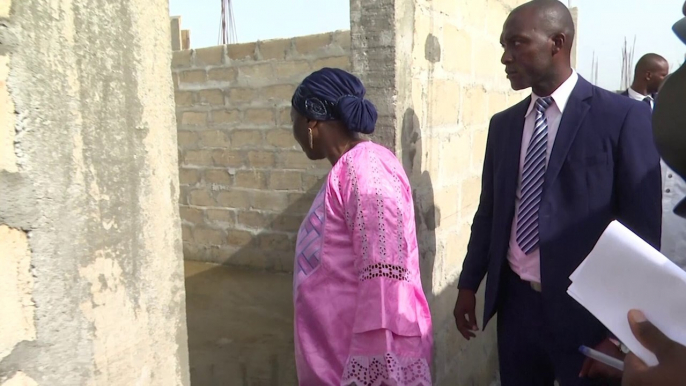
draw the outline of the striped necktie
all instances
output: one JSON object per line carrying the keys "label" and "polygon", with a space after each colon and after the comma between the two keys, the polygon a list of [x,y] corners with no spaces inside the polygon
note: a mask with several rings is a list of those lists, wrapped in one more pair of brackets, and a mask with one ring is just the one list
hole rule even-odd
{"label": "striped necktie", "polygon": [[545,111],[553,102],[552,97],[538,98],[535,104],[536,116],[534,131],[527,149],[522,175],[521,186],[521,199],[517,217],[516,241],[525,254],[529,254],[537,248],[539,243],[539,208],[541,200],[546,167],[548,136],[548,124]]}

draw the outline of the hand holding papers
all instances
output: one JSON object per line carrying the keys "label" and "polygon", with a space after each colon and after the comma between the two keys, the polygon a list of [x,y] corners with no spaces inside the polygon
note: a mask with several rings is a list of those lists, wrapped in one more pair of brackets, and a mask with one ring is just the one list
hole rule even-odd
{"label": "hand holding papers", "polygon": [[650,321],[670,338],[678,343],[686,344],[686,273],[620,223],[616,221],[609,225],[591,253],[570,277],[572,283],[567,292],[594,315],[634,353],[648,365],[652,366],[658,363],[654,354],[640,344],[631,331],[626,315],[630,309],[641,309]]}

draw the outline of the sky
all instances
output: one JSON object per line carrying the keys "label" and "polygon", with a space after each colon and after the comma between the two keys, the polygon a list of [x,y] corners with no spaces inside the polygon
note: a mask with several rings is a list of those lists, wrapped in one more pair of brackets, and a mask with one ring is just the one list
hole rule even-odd
{"label": "sky", "polygon": [[[642,55],[651,52],[658,53],[666,58],[674,70],[685,61],[686,46],[677,39],[671,30],[671,26],[682,17],[682,6],[685,0],[570,0],[571,6],[579,8],[577,71],[590,81],[593,55],[598,59],[598,86],[613,90],[619,90],[621,79],[622,49],[625,38],[632,44],[636,37],[634,61],[638,60]],[[350,28],[349,0],[232,0],[238,42],[248,42],[321,33]],[[191,47],[196,48],[217,45],[220,21],[221,0],[170,0],[170,15],[182,17],[182,28],[191,30]]]}

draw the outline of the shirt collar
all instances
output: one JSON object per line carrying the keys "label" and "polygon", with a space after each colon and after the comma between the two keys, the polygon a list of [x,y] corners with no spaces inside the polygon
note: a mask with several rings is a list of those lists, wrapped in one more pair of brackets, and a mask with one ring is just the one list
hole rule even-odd
{"label": "shirt collar", "polygon": [[[561,114],[563,113],[567,103],[578,81],[579,77],[575,70],[572,70],[572,73],[568,79],[561,85],[550,95],[554,101],[554,105],[558,108]],[[525,116],[528,116],[533,110],[535,106],[536,101],[541,97],[532,92],[530,105]]]}
{"label": "shirt collar", "polygon": [[646,98],[648,98],[651,100],[653,99],[651,95],[644,95],[636,91],[631,88],[629,88],[628,91],[628,96],[633,99],[635,100],[642,101]]}

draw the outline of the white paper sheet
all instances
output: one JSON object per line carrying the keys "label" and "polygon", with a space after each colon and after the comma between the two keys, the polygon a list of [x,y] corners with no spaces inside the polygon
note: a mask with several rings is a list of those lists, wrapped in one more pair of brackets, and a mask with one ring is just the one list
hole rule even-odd
{"label": "white paper sheet", "polygon": [[647,318],[673,340],[686,345],[686,273],[656,250],[620,223],[616,221],[610,224],[591,253],[570,277],[572,284],[568,290],[569,295],[585,307],[595,316],[633,352],[647,364],[651,366],[658,364],[657,358],[637,341],[630,329],[627,318],[628,310],[635,309],[643,311]]}

